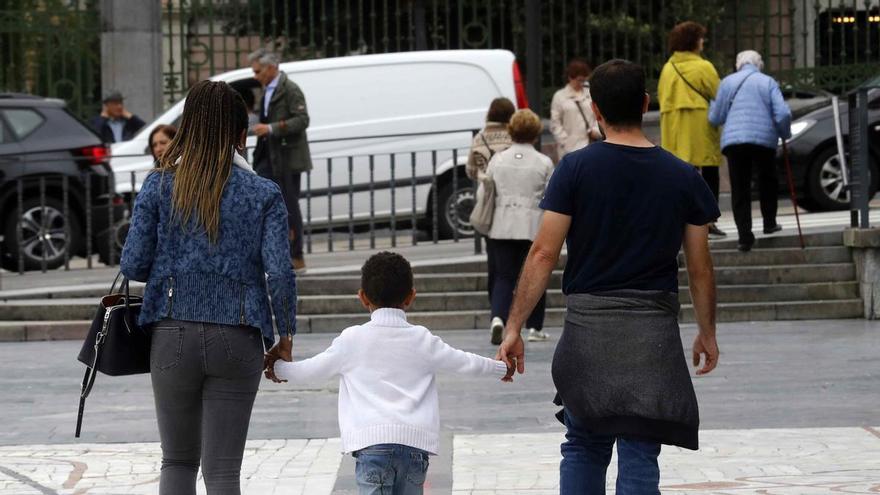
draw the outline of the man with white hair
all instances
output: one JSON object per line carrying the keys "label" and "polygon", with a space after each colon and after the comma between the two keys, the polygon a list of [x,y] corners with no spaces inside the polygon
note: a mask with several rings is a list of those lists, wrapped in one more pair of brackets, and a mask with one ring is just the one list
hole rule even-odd
{"label": "man with white hair", "polygon": [[749,251],[756,240],[752,231],[751,198],[751,184],[753,171],[757,171],[760,203],[763,220],[763,230],[766,235],[782,230],[776,221],[778,185],[775,163],[775,152],[779,138],[786,139],[790,137],[791,112],[783,97],[778,84],[773,78],[761,72],[763,62],[759,53],[752,49],[738,53],[736,60],[736,72],[723,79],[709,110],[708,119],[713,126],[724,126],[721,137],[722,152],[727,158],[731,185],[732,207],[739,237],[738,249],[743,252]]}
{"label": "man with white hair", "polygon": [[259,102],[259,123],[254,125],[252,130],[258,137],[257,146],[254,152],[254,168],[259,175],[271,179],[279,185],[288,210],[289,237],[291,242],[291,252],[293,267],[299,275],[306,269],[303,254],[303,222],[299,204],[301,173],[312,169],[312,165],[306,131],[309,124],[309,117],[303,92],[284,72],[279,71],[280,57],[266,49],[259,49],[248,56],[256,80],[264,87],[264,93]]}

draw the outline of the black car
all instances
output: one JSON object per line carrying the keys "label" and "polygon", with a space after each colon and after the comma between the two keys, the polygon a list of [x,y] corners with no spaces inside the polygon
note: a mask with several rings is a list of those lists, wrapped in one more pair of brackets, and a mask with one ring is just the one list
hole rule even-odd
{"label": "black car", "polygon": [[[833,114],[830,101],[825,101],[820,104],[818,109],[805,108],[795,114],[795,119],[792,124],[792,138],[787,142],[793,178],[800,205],[810,211],[838,210],[849,208],[849,193],[843,186],[843,177],[837,151]],[[880,96],[879,89],[869,91],[868,106],[869,140],[870,194],[872,198],[880,185]],[[840,97],[840,113],[841,127],[846,146],[848,133],[848,106],[845,97]],[[787,195],[788,191],[781,146],[777,151],[777,162],[781,185]]]}
{"label": "black car", "polygon": [[19,268],[19,255],[25,270],[60,267],[68,256],[98,253],[106,260],[116,251],[110,245],[111,225],[115,225],[126,211],[121,199],[112,194],[112,174],[108,162],[109,150],[95,133],[67,110],[63,101],[19,94],[0,94],[0,235],[3,239],[0,245],[0,261],[5,269],[15,270]]}

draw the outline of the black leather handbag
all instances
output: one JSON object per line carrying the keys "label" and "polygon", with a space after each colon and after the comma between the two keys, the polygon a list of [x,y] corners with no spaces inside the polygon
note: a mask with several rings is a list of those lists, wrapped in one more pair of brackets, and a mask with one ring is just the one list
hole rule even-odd
{"label": "black leather handbag", "polygon": [[88,333],[77,359],[87,366],[82,382],[75,437],[80,437],[85,401],[92,388],[98,371],[110,376],[119,376],[146,373],[150,372],[150,335],[148,331],[139,327],[137,323],[142,304],[142,297],[129,295],[129,281],[125,277],[119,288],[120,292],[115,294],[116,284],[121,276],[121,272],[114,281],[108,294],[102,297]]}

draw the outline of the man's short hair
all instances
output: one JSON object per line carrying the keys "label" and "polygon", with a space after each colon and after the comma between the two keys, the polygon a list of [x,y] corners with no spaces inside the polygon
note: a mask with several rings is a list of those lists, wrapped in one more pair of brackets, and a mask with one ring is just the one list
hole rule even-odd
{"label": "man's short hair", "polygon": [[280,57],[276,54],[264,48],[261,48],[256,50],[248,55],[248,60],[250,63],[257,62],[261,65],[266,66],[278,66],[280,63]]}
{"label": "man's short hair", "polygon": [[705,37],[707,33],[706,28],[700,24],[692,21],[686,21],[676,25],[670,32],[668,38],[669,49],[671,52],[680,51],[693,51],[697,50],[700,39]]}
{"label": "man's short hair", "polygon": [[615,59],[602,64],[593,71],[590,80],[590,88],[591,96],[608,125],[621,127],[640,126],[642,122],[644,98],[646,93],[645,84],[645,72],[641,66],[627,60]]}
{"label": "man's short hair", "polygon": [[409,262],[402,255],[392,252],[383,251],[371,256],[364,264],[361,270],[361,288],[369,300],[379,308],[398,308],[402,306],[406,298],[411,292],[413,288],[413,273]]}

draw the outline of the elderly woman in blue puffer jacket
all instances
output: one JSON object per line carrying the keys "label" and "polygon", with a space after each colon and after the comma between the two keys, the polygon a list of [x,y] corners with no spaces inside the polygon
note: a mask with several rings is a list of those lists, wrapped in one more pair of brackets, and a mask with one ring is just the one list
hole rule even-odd
{"label": "elderly woman in blue puffer jacket", "polygon": [[750,250],[755,239],[752,229],[751,206],[751,183],[753,170],[757,169],[759,193],[764,231],[768,235],[782,229],[776,222],[778,186],[775,163],[775,152],[779,138],[786,139],[790,138],[791,111],[785,102],[777,82],[771,77],[762,73],[763,63],[759,52],[748,50],[738,53],[736,61],[736,72],[724,78],[720,85],[715,99],[710,106],[708,118],[713,126],[724,126],[721,138],[722,153],[727,157],[730,179],[733,211],[739,237],[738,249],[744,252]]}

